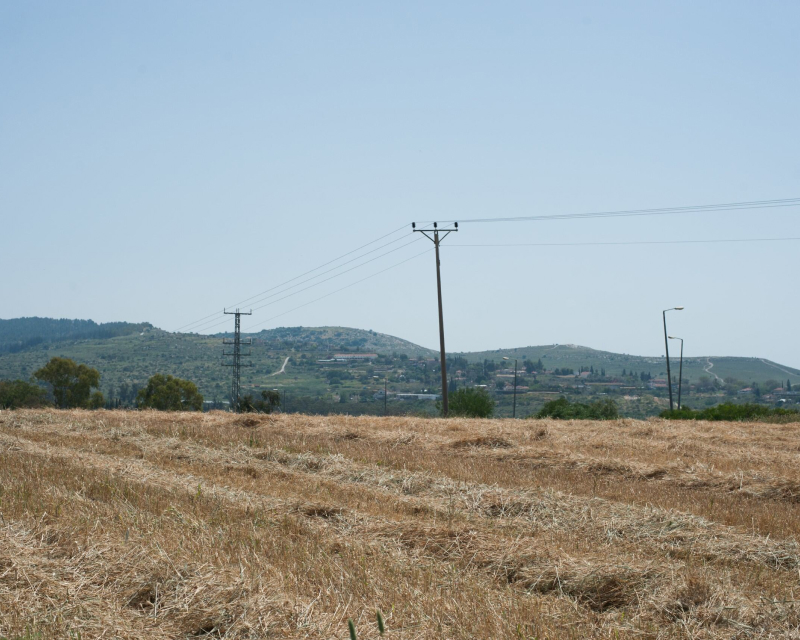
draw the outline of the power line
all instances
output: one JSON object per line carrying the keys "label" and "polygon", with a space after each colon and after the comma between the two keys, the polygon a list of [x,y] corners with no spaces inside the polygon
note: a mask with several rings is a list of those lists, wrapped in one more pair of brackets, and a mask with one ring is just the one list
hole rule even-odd
{"label": "power line", "polygon": [[580,219],[599,218],[667,215],[689,213],[701,213],[721,211],[727,211],[748,210],[800,206],[800,198],[741,202],[648,209],[607,211],[566,214],[545,215],[489,218],[458,219],[459,223],[512,222]]}
{"label": "power line", "polygon": [[[403,230],[407,228],[405,224],[391,232],[377,238],[363,245],[301,274],[284,282],[274,286],[260,293],[240,301],[230,306],[233,307],[242,304],[280,287],[290,283],[302,277],[340,260],[344,258]],[[194,325],[199,324],[210,318],[219,316],[220,312],[215,312],[195,321],[191,322],[180,327],[175,330],[176,333],[181,330]],[[393,241],[364,254],[360,258],[402,239],[403,238],[399,238]],[[344,265],[340,265],[330,270],[332,270]]]}
{"label": "power line", "polygon": [[537,247],[558,246],[605,246],[628,245],[658,245],[681,244],[701,244],[724,243],[766,242],[787,241],[795,241],[800,240],[800,237],[790,237],[786,238],[764,238],[730,239],[690,240],[660,241],[630,241],[608,242],[587,242],[565,243],[513,243],[491,244],[451,244],[450,247],[524,247],[533,246]]}
{"label": "power line", "polygon": [[435,250],[431,248],[421,252],[379,271],[347,285],[315,299],[264,320],[252,326],[255,327],[262,325],[272,320],[319,301],[377,276],[388,271],[428,253]]}
{"label": "power line", "polygon": [[[330,277],[274,301],[254,308],[254,310],[258,310],[313,287],[352,271],[412,244],[415,240],[412,241],[386,252]],[[308,279],[297,283],[280,291],[256,300],[255,304],[284,293],[294,288],[323,276],[372,253],[377,250],[395,243],[405,238],[403,237],[386,244],[372,251],[368,252],[342,264],[327,270]],[[216,318],[202,323],[194,328],[193,331],[199,331],[221,324]],[[282,286],[278,285],[272,289]]]}
{"label": "power line", "polygon": [[[348,269],[325,279],[293,292],[283,297],[253,308],[256,311],[272,305],[324,283],[346,274],[365,265],[380,259],[390,254],[400,250],[418,241],[421,238],[416,238],[398,247]],[[224,323],[224,321],[206,326],[210,323],[205,323],[195,330],[201,329],[206,330],[211,329]],[[282,291],[262,299],[262,301],[288,291],[294,287],[290,287]],[[315,279],[311,278],[305,282]]]}

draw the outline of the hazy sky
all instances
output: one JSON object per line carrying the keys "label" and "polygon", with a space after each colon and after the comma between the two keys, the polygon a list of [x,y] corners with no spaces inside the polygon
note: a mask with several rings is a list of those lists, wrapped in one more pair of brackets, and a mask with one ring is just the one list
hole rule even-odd
{"label": "hazy sky", "polygon": [[[0,293],[0,317],[39,316],[144,321],[172,330],[296,276],[415,220],[542,215],[800,197],[800,3],[796,2],[459,2],[49,2],[0,3]],[[757,355],[800,368],[800,243],[539,247],[459,247],[455,244],[554,243],[800,237],[800,207],[780,209],[635,218],[462,225],[443,245],[442,264],[448,351],[569,342],[632,354],[662,355],[661,309],[684,304],[687,310],[671,315],[670,331],[686,338],[686,355]],[[243,327],[342,325],[387,332],[435,349],[438,345],[434,260],[430,253],[317,302],[272,318],[429,248],[422,241],[256,312]],[[401,246],[406,239],[368,256]]]}

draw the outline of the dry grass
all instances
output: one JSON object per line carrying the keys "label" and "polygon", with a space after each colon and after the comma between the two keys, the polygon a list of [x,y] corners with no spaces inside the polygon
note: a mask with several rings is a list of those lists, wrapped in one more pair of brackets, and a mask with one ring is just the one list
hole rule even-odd
{"label": "dry grass", "polygon": [[580,422],[349,417],[249,416],[44,410],[0,413],[0,637],[17,638],[348,638],[347,618],[355,620],[361,638],[376,638],[375,608],[384,611],[389,638],[783,638],[800,637],[800,613],[794,595],[800,573],[800,467],[800,426],[650,421]]}

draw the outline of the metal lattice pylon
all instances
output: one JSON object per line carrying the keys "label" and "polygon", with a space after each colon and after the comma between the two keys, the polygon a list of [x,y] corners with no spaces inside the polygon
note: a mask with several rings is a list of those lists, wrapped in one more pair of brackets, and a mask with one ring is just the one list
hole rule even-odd
{"label": "metal lattice pylon", "polygon": [[224,311],[224,315],[235,315],[235,328],[233,340],[223,340],[223,344],[229,345],[233,345],[233,350],[230,354],[223,350],[223,356],[228,356],[233,358],[232,363],[223,363],[223,366],[229,366],[233,368],[233,372],[230,402],[232,412],[239,412],[240,394],[240,371],[242,366],[252,366],[252,362],[242,365],[241,361],[241,357],[249,357],[252,353],[241,353],[241,347],[243,344],[247,346],[253,344],[250,338],[246,342],[242,342],[240,332],[240,315],[251,315],[253,311],[247,312],[242,312],[237,308],[235,312],[230,312]]}

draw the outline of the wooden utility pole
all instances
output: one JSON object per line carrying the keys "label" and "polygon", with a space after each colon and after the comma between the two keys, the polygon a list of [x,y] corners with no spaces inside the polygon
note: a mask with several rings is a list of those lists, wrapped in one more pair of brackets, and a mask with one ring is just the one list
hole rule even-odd
{"label": "wooden utility pole", "polygon": [[[458,231],[458,224],[456,221],[453,228],[445,229],[438,229],[438,223],[434,222],[433,229],[416,229],[415,223],[411,223],[413,232],[420,232],[433,242],[435,246],[436,269],[438,304],[440,343],[441,370],[442,382],[442,402],[443,414],[446,418],[448,414],[448,392],[447,381],[445,344],[441,285],[439,248],[440,242],[446,238],[449,233]],[[440,238],[440,232],[444,234]]]}

